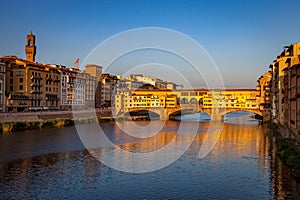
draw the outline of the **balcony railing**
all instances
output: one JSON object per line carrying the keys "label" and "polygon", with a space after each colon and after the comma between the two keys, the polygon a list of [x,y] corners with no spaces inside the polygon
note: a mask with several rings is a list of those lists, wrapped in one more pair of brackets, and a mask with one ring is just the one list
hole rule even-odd
{"label": "balcony railing", "polygon": [[30,96],[27,98],[30,100],[42,100],[44,98],[40,97]]}

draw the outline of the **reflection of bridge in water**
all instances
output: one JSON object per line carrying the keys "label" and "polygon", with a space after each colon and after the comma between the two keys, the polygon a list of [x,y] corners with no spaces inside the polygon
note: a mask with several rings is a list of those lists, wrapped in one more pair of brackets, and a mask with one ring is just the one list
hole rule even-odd
{"label": "reflection of bridge in water", "polygon": [[171,108],[153,107],[146,107],[132,108],[128,110],[128,113],[133,113],[141,111],[146,111],[150,112],[155,113],[160,116],[160,120],[169,120],[171,116],[172,117],[180,114],[184,115],[185,114],[192,114],[202,112],[204,112],[210,115],[212,121],[222,121],[224,116],[225,115],[232,112],[237,112],[242,111],[251,112],[262,116],[262,112],[258,109],[260,108],[227,108],[221,107],[209,108],[205,108],[196,104],[185,104],[183,105],[179,105]]}

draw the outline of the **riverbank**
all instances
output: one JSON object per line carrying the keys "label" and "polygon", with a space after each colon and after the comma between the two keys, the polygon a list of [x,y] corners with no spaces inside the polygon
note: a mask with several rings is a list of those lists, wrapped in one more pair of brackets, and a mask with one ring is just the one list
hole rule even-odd
{"label": "riverbank", "polygon": [[80,116],[80,118],[88,118],[92,116],[110,117],[113,115],[112,114],[111,110],[107,109],[108,110],[97,110],[96,112],[93,110],[72,111],[52,111],[32,112],[12,113],[0,113],[0,122],[13,122],[38,121],[44,121],[52,119],[56,119],[60,118],[71,119],[75,117],[73,116]]}
{"label": "riverbank", "polygon": [[60,128],[65,127],[72,126],[76,124],[83,124],[99,122],[104,122],[113,121],[115,120],[111,117],[104,117],[98,116],[100,117],[96,117],[76,118],[75,119],[69,118],[60,118],[44,120],[36,121],[25,121],[5,122],[1,122],[0,125],[0,132],[5,133],[18,131],[27,130],[37,129],[46,128]]}
{"label": "riverbank", "polygon": [[276,142],[277,154],[281,159],[291,170],[293,174],[297,180],[297,182],[300,182],[300,147],[298,143],[296,141],[286,137],[286,134],[284,128],[279,125],[275,123],[270,124],[270,126],[272,132]]}
{"label": "riverbank", "polygon": [[99,122],[108,121],[113,121],[111,110],[105,109],[107,110],[98,110],[96,113],[91,110],[77,111],[53,111],[35,112],[13,113],[0,113],[0,132],[4,133],[17,131],[24,130],[38,129],[39,128],[53,127],[57,128],[71,126],[75,124],[90,123],[97,121]]}

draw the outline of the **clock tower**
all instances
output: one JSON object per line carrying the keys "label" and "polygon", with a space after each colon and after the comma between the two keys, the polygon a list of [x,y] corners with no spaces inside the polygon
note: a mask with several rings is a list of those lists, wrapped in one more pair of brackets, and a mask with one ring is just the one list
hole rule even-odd
{"label": "clock tower", "polygon": [[25,47],[26,59],[27,60],[33,62],[35,62],[36,49],[35,42],[35,35],[32,34],[32,32],[31,30],[29,35],[27,35],[27,39]]}

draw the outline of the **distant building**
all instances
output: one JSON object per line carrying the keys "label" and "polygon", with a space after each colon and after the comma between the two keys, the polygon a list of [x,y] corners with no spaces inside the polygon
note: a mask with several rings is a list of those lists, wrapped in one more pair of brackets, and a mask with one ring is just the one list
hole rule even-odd
{"label": "distant building", "polygon": [[5,76],[6,78],[5,72],[6,68],[5,70],[5,63],[1,62],[0,63],[0,112],[4,112],[6,111],[5,100],[6,100],[5,95]]}
{"label": "distant building", "polygon": [[154,86],[155,86],[155,83],[157,79],[153,77],[149,76],[145,76],[141,74],[132,74],[129,76],[132,81],[140,82],[144,84],[150,84]]}

